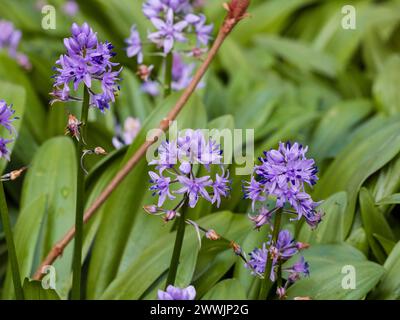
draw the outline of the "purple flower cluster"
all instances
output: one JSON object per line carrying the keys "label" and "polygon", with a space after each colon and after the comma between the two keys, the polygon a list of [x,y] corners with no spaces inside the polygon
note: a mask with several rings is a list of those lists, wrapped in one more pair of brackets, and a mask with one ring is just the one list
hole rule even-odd
{"label": "purple flower cluster", "polygon": [[[256,166],[250,181],[244,187],[245,198],[252,200],[253,211],[257,202],[265,202],[269,196],[276,199],[276,208],[283,208],[289,204],[295,211],[286,211],[297,215],[297,219],[304,217],[307,223],[312,227],[316,227],[321,220],[322,213],[315,211],[320,202],[314,202],[309,194],[305,190],[305,185],[312,186],[318,181],[317,170],[314,159],[307,159],[306,155],[308,148],[296,143],[292,145],[289,143],[279,143],[279,149],[264,152],[264,157],[259,158],[261,164]],[[258,228],[269,221],[268,217],[271,213],[264,208],[256,217],[252,218]]]}
{"label": "purple flower cluster", "polygon": [[[172,89],[176,91],[186,88],[190,82],[194,68],[194,64],[185,64],[182,58],[182,54],[178,54],[174,48],[176,43],[185,43],[189,45],[189,50],[186,51],[188,57],[199,57],[207,51],[207,47],[211,39],[211,34],[213,30],[213,25],[206,24],[206,17],[201,14],[195,14],[195,9],[200,7],[201,3],[193,2],[186,0],[148,0],[143,5],[143,13],[151,22],[156,31],[148,33],[147,40],[155,44],[162,51],[161,55],[165,56],[173,51],[174,53]],[[136,57],[138,64],[142,64],[144,60],[143,46],[143,42],[139,33],[135,25],[132,26],[130,36],[126,40],[128,57]],[[160,84],[153,77],[153,81],[147,76],[144,80],[142,90],[150,95],[155,96],[160,93]],[[190,45],[190,41],[192,33],[196,39],[195,44]]]}
{"label": "purple flower cluster", "polygon": [[[191,208],[195,207],[199,199],[202,198],[214,204],[220,205],[221,199],[228,196],[230,191],[230,187],[229,172],[224,170],[221,164],[222,152],[219,145],[213,140],[204,136],[201,130],[193,130],[189,129],[179,135],[177,140],[164,141],[158,148],[158,158],[149,162],[150,165],[156,165],[158,172],[149,171],[151,185],[150,190],[154,191],[153,195],[158,195],[158,207],[161,208],[167,198],[171,200],[175,199],[177,195],[183,195],[184,203],[186,200]],[[211,164],[217,164],[221,166],[222,170],[222,174],[216,174],[213,178],[210,174],[202,176],[196,176],[197,168],[204,167],[209,173]],[[173,184],[177,187],[172,189]]]}
{"label": "purple flower cluster", "polygon": [[0,20],[0,50],[4,49],[7,50],[10,57],[16,60],[19,65],[28,70],[31,69],[31,65],[27,56],[19,52],[18,53],[18,48],[22,35],[20,30],[15,29],[13,23],[5,20]]}
{"label": "purple flower cluster", "polygon": [[[110,61],[115,55],[112,44],[107,42],[99,42],[96,35],[86,22],[81,27],[74,23],[71,29],[72,37],[64,39],[64,44],[67,50],[66,54],[60,56],[56,63],[57,65],[53,92],[51,93],[54,97],[53,102],[57,101],[80,100],[70,95],[71,85],[74,91],[77,91],[80,85],[84,84],[90,94],[90,105],[96,107],[103,112],[109,108],[111,103],[115,101],[115,95],[119,89],[118,83],[121,70],[115,71],[112,69],[119,64]],[[96,93],[93,88],[93,82],[100,82],[101,92]]]}
{"label": "purple flower cluster", "polygon": [[[7,105],[7,104],[4,100],[0,100],[0,126],[4,127],[9,133],[11,135],[15,133],[15,130],[13,126],[12,127],[12,122],[17,118],[14,116],[15,110],[12,109],[12,105]],[[12,139],[6,139],[2,137],[0,137],[0,158],[3,158],[10,162],[10,153],[6,145],[10,143],[14,140]]]}
{"label": "purple flower cluster", "polygon": [[[250,258],[247,264],[245,264],[246,268],[250,268],[253,274],[264,274],[268,257],[272,257],[272,267],[270,277],[271,281],[276,281],[278,265],[283,263],[288,260],[296,254],[302,249],[307,247],[307,245],[295,241],[290,232],[286,230],[279,231],[279,234],[276,243],[268,242],[263,244],[262,248],[257,248],[250,253]],[[309,266],[302,256],[300,260],[290,267],[281,268],[283,272],[289,273],[287,279],[289,284],[298,280],[301,275],[308,276],[309,274]]]}
{"label": "purple flower cluster", "polygon": [[166,289],[166,291],[158,290],[158,300],[194,300],[196,296],[196,291],[194,287],[193,286],[189,286],[186,288],[180,288],[169,285]]}

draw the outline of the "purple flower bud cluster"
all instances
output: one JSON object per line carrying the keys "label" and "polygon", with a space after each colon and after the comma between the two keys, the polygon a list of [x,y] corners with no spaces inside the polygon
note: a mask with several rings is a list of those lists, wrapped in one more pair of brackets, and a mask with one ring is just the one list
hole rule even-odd
{"label": "purple flower bud cluster", "polygon": [[15,28],[12,22],[4,20],[0,20],[0,52],[2,49],[7,50],[10,57],[16,60],[19,65],[28,70],[32,69],[28,58],[25,54],[18,52],[18,48],[22,35],[22,31],[15,29]]}
{"label": "purple flower bud cluster", "polygon": [[[289,142],[279,144],[279,149],[264,152],[264,157],[259,158],[261,164],[255,166],[250,182],[246,182],[244,188],[245,198],[252,200],[252,208],[254,211],[256,203],[263,203],[270,197],[276,199],[276,208],[283,208],[288,205],[295,211],[284,211],[296,215],[298,220],[304,217],[306,222],[312,227],[316,227],[321,220],[322,214],[316,210],[320,202],[314,202],[310,195],[305,190],[305,185],[312,186],[318,181],[317,170],[314,159],[307,159],[306,154],[309,148],[295,142],[292,146]],[[257,228],[269,222],[269,217],[270,213],[264,207],[257,216],[252,218]]]}
{"label": "purple flower bud cluster", "polygon": [[[221,164],[222,152],[219,145],[213,140],[204,136],[201,130],[194,130],[188,129],[180,134],[176,140],[171,140],[162,142],[158,149],[158,158],[149,162],[150,165],[156,165],[157,173],[153,171],[149,172],[151,185],[150,190],[153,190],[153,195],[158,195],[158,207],[162,206],[167,198],[171,200],[175,199],[177,195],[183,195],[183,202],[187,202],[191,208],[195,207],[199,199],[202,198],[219,207],[222,198],[227,197],[230,192],[230,188],[229,171],[225,171]],[[216,164],[221,166],[221,173],[212,177],[210,173],[203,176],[197,176],[196,173],[200,167],[204,167],[209,173],[212,164]]]}
{"label": "purple flower bud cluster", "polygon": [[[151,22],[156,31],[152,32],[148,32],[147,39],[150,42],[155,44],[161,50],[161,54],[164,56],[174,51],[173,74],[172,90],[178,91],[187,87],[190,82],[194,68],[194,64],[184,64],[182,54],[178,54],[177,50],[174,50],[176,43],[186,43],[190,48],[185,51],[187,56],[197,58],[207,51],[207,47],[211,39],[211,35],[213,30],[213,25],[206,24],[206,17],[201,14],[195,14],[195,9],[200,7],[201,3],[193,2],[186,0],[147,0],[143,5],[143,13]],[[144,43],[135,25],[132,26],[130,36],[126,40],[128,57],[136,57],[138,64],[142,64],[144,60],[143,45]],[[160,91],[160,84],[154,78],[145,77],[142,89],[143,91],[153,96],[159,95]],[[190,44],[191,35],[194,35],[195,40],[195,44]]]}
{"label": "purple flower bud cluster", "polygon": [[[51,102],[59,101],[80,100],[70,95],[71,85],[74,91],[77,91],[80,85],[84,84],[90,94],[90,105],[97,108],[103,112],[109,108],[111,103],[115,101],[115,96],[119,89],[118,83],[121,70],[112,70],[119,64],[110,61],[115,55],[112,44],[107,42],[99,42],[96,35],[86,22],[81,27],[74,23],[71,29],[72,37],[64,39],[64,43],[67,53],[60,56],[56,63],[59,66],[55,68],[57,72],[54,78],[54,89],[51,95],[55,97]],[[101,92],[94,92],[94,82],[100,83]]]}
{"label": "purple flower bud cluster", "polygon": [[193,286],[189,286],[186,288],[180,288],[169,285],[166,289],[166,291],[158,290],[158,300],[194,300],[196,296],[196,291],[194,287]]}
{"label": "purple flower bud cluster", "polygon": [[[7,105],[7,104],[4,100],[0,100],[0,126],[4,127],[9,133],[11,135],[15,134],[15,129],[12,125],[12,122],[17,118],[14,116],[15,110],[12,109],[12,105]],[[0,137],[0,158],[3,158],[10,162],[10,153],[6,145],[14,141],[12,140],[14,139],[5,139],[7,138]]]}
{"label": "purple flower bud cluster", "polygon": [[[295,241],[290,232],[286,230],[279,231],[279,234],[276,243],[269,241],[263,244],[261,248],[254,249],[250,254],[250,258],[247,264],[245,264],[246,268],[250,268],[253,274],[264,274],[268,258],[271,257],[272,261],[272,267],[270,277],[271,281],[275,281],[277,277],[277,271],[278,265],[281,265],[307,246],[302,243]],[[287,278],[288,282],[286,286],[293,283],[299,279],[302,275],[307,276],[309,275],[309,266],[302,256],[293,266],[282,268],[282,270],[288,274]]]}

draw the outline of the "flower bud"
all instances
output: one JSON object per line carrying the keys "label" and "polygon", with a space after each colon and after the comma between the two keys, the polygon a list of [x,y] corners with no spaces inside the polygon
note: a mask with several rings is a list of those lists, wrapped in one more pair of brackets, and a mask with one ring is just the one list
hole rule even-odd
{"label": "flower bud", "polygon": [[153,205],[147,205],[142,208],[148,213],[150,214],[154,214],[158,212],[159,212],[159,210],[157,206]]}
{"label": "flower bud", "polygon": [[276,293],[278,295],[279,299],[285,299],[286,297],[286,289],[283,287],[278,287]]}
{"label": "flower bud", "polygon": [[101,147],[97,147],[94,149],[94,153],[97,155],[107,155],[107,152]]}
{"label": "flower bud", "polygon": [[150,75],[153,69],[153,66],[148,66],[143,64],[138,67],[137,75],[141,78],[140,79],[144,81],[148,81]]}
{"label": "flower bud", "polygon": [[233,241],[231,241],[230,245],[235,253],[236,255],[241,256],[242,254],[242,250],[240,246],[236,243]]}
{"label": "flower bud", "polygon": [[310,247],[311,246],[307,243],[297,242],[296,245],[297,249],[300,250],[306,249]]}
{"label": "flower bud", "polygon": [[65,131],[65,135],[69,135],[68,134],[76,138],[79,142],[80,136],[80,134],[79,129],[82,124],[73,114],[69,114],[68,119],[68,123]]}
{"label": "flower bud", "polygon": [[177,214],[177,212],[173,210],[170,210],[166,211],[164,218],[164,221],[167,222],[171,221],[171,220],[175,219],[175,218]]}
{"label": "flower bud", "polygon": [[211,229],[206,232],[206,238],[210,240],[215,241],[220,239],[220,235],[219,235],[214,231],[216,230]]}

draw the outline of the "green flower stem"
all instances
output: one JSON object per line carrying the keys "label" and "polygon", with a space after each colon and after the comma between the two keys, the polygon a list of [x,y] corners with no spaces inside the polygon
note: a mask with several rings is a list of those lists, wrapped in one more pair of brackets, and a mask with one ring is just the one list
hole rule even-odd
{"label": "green flower stem", "polygon": [[171,51],[167,56],[166,58],[165,69],[165,80],[164,87],[165,85],[164,93],[164,97],[166,97],[170,95],[171,93],[172,77],[173,59],[173,55]]}
{"label": "green flower stem", "polygon": [[24,300],[24,296],[23,289],[21,283],[21,278],[19,268],[13,236],[12,231],[11,222],[10,224],[8,209],[4,192],[3,184],[4,183],[0,182],[0,210],[3,228],[5,236],[8,253],[8,257],[10,262],[13,282],[16,298],[19,300]]}
{"label": "green flower stem", "polygon": [[180,256],[183,242],[185,231],[186,222],[185,217],[185,211],[187,210],[182,210],[181,216],[179,218],[178,227],[175,242],[172,256],[169,269],[166,285],[166,287],[169,285],[174,285],[175,283],[176,276],[179,263]]}
{"label": "green flower stem", "polygon": [[86,136],[86,130],[88,117],[89,103],[89,93],[86,87],[84,89],[84,96],[80,120],[82,124],[81,129],[81,137],[79,140],[77,147],[77,189],[76,208],[75,231],[75,237],[72,270],[73,268],[72,299],[78,301],[81,297],[81,278],[82,256],[83,234],[83,227],[84,223],[83,219],[84,213],[85,186],[84,185],[85,174],[83,169],[80,165],[80,161],[84,147],[84,143]]}
{"label": "green flower stem", "polygon": [[[273,283],[270,279],[270,274],[272,270],[273,262],[273,261],[270,254],[268,254],[268,258],[267,260],[265,269],[263,282],[262,282],[260,291],[259,296],[259,300],[266,300],[268,295],[269,290],[271,287]],[[281,221],[281,210],[278,210],[275,214],[275,218],[271,243],[276,243],[278,237]]]}

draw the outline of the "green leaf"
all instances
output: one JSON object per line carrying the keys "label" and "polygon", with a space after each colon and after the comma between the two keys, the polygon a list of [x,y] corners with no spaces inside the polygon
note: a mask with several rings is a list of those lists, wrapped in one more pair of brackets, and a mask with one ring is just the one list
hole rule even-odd
{"label": "green leaf", "polygon": [[56,291],[52,289],[44,289],[41,281],[36,281],[30,280],[26,277],[23,284],[24,296],[25,300],[61,300]]}
{"label": "green leaf", "polygon": [[316,72],[331,77],[336,76],[338,66],[334,58],[329,54],[315,49],[310,46],[299,41],[294,41],[289,39],[272,36],[257,37],[257,43],[268,51],[277,55],[296,67],[302,71],[309,72]]}
{"label": "green leaf", "polygon": [[319,161],[327,157],[334,157],[343,146],[343,140],[353,127],[370,113],[372,109],[372,104],[367,100],[353,100],[351,101],[347,101],[341,102],[331,108],[325,113],[317,127],[315,133],[313,134],[314,138],[311,144],[311,151]]}
{"label": "green leaf", "polygon": [[395,204],[400,204],[400,193],[395,193],[397,194],[392,194],[392,195],[381,200],[376,204],[380,205]]}
{"label": "green leaf", "polygon": [[[367,261],[365,257],[357,250],[347,245],[316,245],[305,251],[303,255],[310,266],[310,276],[302,279],[298,281],[287,290],[289,300],[299,296],[307,296],[314,300],[354,300],[363,299],[368,293],[378,282],[384,273],[384,268],[374,263]],[[355,289],[344,289],[341,282],[346,280],[345,277],[350,276],[344,267],[349,266],[354,267],[355,275]]]}
{"label": "green leaf", "polygon": [[396,242],[385,237],[381,235],[374,233],[373,232],[373,237],[378,241],[384,250],[387,256],[388,255],[389,255],[395,246],[396,244]]}
{"label": "green leaf", "polygon": [[325,172],[316,186],[314,194],[314,199],[324,199],[328,197],[332,194],[341,191],[347,191],[348,195],[348,205],[345,217],[344,230],[345,234],[349,233],[355,213],[355,208],[358,191],[365,180],[371,175],[381,168],[400,152],[400,137],[398,133],[400,126],[398,121],[392,123],[389,119],[387,124],[384,122],[372,135],[366,130],[363,134],[356,138],[342,150]]}
{"label": "green leaf", "polygon": [[[165,233],[162,235],[158,234],[156,239],[146,245],[147,246],[131,264],[124,268],[126,269],[118,275],[107,288],[100,299],[139,299],[145,292],[168,268],[173,248],[176,232],[171,233]],[[220,232],[222,236],[226,235],[223,230],[225,225],[229,225],[234,218],[233,213],[225,212],[212,214],[199,220],[198,224],[205,228],[215,228]],[[193,245],[186,245],[191,244],[197,237],[195,230],[187,225],[186,229],[184,243],[181,254],[183,258],[194,250]],[[147,216],[148,219],[154,219],[154,217]]]}
{"label": "green leaf", "polygon": [[394,55],[387,60],[384,65],[378,76],[375,80],[373,87],[373,92],[375,100],[379,109],[389,115],[398,114],[400,111],[400,93],[396,84],[400,82],[400,55]]}
{"label": "green leaf", "polygon": [[366,233],[364,229],[365,228],[360,227],[352,231],[349,236],[346,240],[346,242],[363,253],[363,254],[368,255],[369,251],[369,246]]}
{"label": "green leaf", "polygon": [[399,274],[400,266],[400,242],[398,242],[385,262],[384,267],[386,269],[386,273],[377,287],[371,294],[369,297],[370,299],[383,300],[394,300],[400,298],[400,272]]}
{"label": "green leaf", "polygon": [[305,223],[303,223],[297,240],[308,243],[339,243],[345,241],[344,226],[344,217],[347,205],[347,192],[339,192],[326,199],[318,209],[325,213],[322,221],[314,231]]}
{"label": "green leaf", "polygon": [[360,192],[360,203],[361,215],[363,223],[364,229],[365,229],[368,241],[374,255],[378,260],[381,264],[386,260],[386,255],[384,251],[373,235],[374,234],[380,235],[384,235],[388,240],[394,240],[394,236],[392,231],[390,227],[383,214],[375,207],[373,199],[370,193],[367,188],[362,188]]}
{"label": "green leaf", "polygon": [[218,283],[209,291],[207,293],[201,300],[246,300],[246,294],[245,290],[239,281],[235,279],[227,279]]}
{"label": "green leaf", "polygon": [[[76,185],[76,160],[75,149],[71,139],[64,137],[57,137],[49,140],[40,147],[26,175],[23,186],[21,202],[21,213],[17,223],[15,237],[18,244],[18,252],[24,253],[20,258],[20,262],[23,267],[22,277],[29,277],[36,269],[55,243],[74,225],[75,219]],[[72,253],[72,244],[66,248],[61,257],[54,264],[57,274],[56,290],[62,298],[66,298],[69,290],[70,284]],[[8,285],[3,295],[10,296],[10,286]],[[46,210],[43,210],[43,201],[46,201]],[[30,241],[25,237],[32,232]]]}

